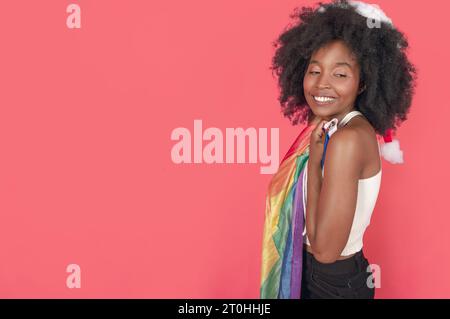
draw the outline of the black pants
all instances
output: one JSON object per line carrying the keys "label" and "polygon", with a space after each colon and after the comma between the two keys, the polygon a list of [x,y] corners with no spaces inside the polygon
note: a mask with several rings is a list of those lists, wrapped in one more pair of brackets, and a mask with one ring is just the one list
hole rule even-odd
{"label": "black pants", "polygon": [[368,282],[373,283],[369,278],[372,274],[368,268],[369,263],[363,253],[362,249],[352,257],[344,260],[338,260],[332,263],[327,264],[321,263],[314,258],[314,254],[307,252],[305,247],[303,250],[303,267],[302,276],[301,299],[373,299],[375,295],[375,288],[372,283],[369,288]]}

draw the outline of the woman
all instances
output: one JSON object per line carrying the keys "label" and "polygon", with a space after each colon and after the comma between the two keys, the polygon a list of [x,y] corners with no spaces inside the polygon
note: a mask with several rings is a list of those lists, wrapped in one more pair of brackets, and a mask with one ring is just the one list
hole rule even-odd
{"label": "woman", "polygon": [[354,1],[337,1],[315,8],[303,8],[297,15],[299,23],[282,34],[276,43],[278,47],[273,62],[273,69],[277,71],[281,90],[280,101],[284,114],[295,124],[307,121],[308,125],[300,134],[282,161],[269,186],[266,205],[261,281],[261,298],[374,298],[374,289],[369,263],[363,252],[363,235],[370,221],[381,183],[381,158],[377,134],[384,136],[386,141],[391,130],[405,119],[411,104],[415,79],[415,70],[405,53],[408,44],[403,34],[394,28],[391,20],[377,7]]}

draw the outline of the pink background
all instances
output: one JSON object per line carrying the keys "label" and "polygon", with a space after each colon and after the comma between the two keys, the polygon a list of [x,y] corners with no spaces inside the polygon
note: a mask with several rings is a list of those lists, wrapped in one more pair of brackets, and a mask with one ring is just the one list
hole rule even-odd
{"label": "pink background", "polygon": [[[174,128],[185,127],[193,131],[193,119],[203,119],[203,127],[280,128],[280,159],[302,128],[293,126],[280,114],[276,81],[269,69],[273,49],[271,43],[289,22],[289,15],[296,6],[317,2],[300,0],[196,1],[8,0],[0,5],[0,73],[0,298],[259,298],[262,231],[266,189],[271,176],[259,174],[260,164],[174,164],[169,156],[174,142],[169,137]],[[443,0],[431,2],[388,0],[377,2],[411,41],[410,57],[420,70],[417,92],[408,120],[397,131],[406,160],[404,165],[383,164],[382,186],[371,224],[365,235],[365,255],[381,267],[381,286],[376,293],[376,298],[450,298],[450,242],[448,198],[448,130],[444,122],[450,115],[447,99],[450,49],[447,24],[450,2]],[[81,289],[69,289],[66,285],[66,266],[72,262],[81,266]],[[82,29],[68,29],[66,8],[71,2],[81,5]]]}

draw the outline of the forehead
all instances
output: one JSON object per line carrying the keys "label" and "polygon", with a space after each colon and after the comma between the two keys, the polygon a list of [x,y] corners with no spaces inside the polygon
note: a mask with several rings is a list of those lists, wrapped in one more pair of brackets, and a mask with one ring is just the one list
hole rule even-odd
{"label": "forehead", "polygon": [[335,40],[328,43],[323,46],[317,50],[312,54],[311,59],[317,61],[321,63],[326,63],[328,62],[333,63],[338,61],[341,62],[346,62],[352,65],[357,65],[357,60],[349,46],[342,40]]}

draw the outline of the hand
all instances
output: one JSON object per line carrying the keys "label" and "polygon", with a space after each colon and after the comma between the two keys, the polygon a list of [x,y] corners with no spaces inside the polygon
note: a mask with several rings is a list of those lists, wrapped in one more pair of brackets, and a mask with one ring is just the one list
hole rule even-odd
{"label": "hand", "polygon": [[325,133],[323,130],[323,125],[328,122],[325,120],[320,120],[316,127],[312,132],[310,137],[309,154],[309,162],[315,165],[319,165],[319,168],[322,158],[324,149]]}

